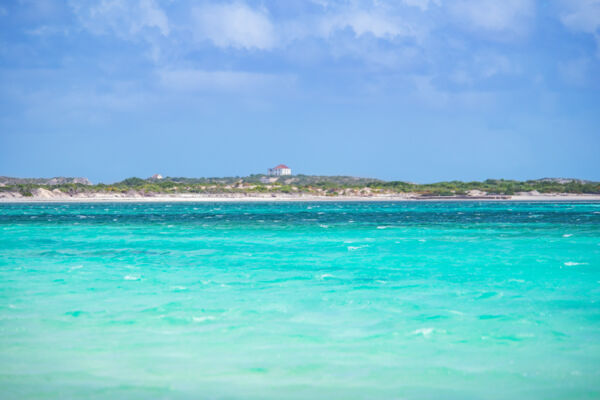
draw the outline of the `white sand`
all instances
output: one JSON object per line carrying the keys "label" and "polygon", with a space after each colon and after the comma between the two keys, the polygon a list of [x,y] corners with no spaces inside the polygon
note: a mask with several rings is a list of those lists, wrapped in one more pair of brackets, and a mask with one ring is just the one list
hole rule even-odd
{"label": "white sand", "polygon": [[323,196],[296,194],[223,194],[219,195],[193,194],[187,194],[143,196],[137,193],[82,193],[74,195],[70,195],[56,191],[50,191],[40,188],[33,191],[31,197],[25,197],[18,193],[10,192],[0,192],[0,202],[4,203],[13,202],[25,203],[46,202],[284,202],[303,201],[307,202],[320,201],[326,202],[345,201],[489,201],[600,201],[600,195],[574,194],[547,194],[521,193],[511,196],[487,196],[483,193],[477,193],[477,196],[432,198],[422,197],[417,194],[412,193],[388,195],[373,195],[359,196],[353,195]]}

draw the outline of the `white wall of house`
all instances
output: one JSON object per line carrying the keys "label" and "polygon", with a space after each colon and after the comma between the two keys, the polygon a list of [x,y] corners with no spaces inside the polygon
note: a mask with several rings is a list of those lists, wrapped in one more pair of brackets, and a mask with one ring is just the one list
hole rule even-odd
{"label": "white wall of house", "polygon": [[268,170],[269,174],[269,175],[276,176],[282,176],[291,175],[291,169],[289,168],[272,168]]}

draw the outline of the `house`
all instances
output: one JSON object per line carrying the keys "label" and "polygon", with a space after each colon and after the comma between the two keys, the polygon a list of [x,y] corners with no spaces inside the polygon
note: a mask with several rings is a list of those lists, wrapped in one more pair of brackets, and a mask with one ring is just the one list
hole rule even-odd
{"label": "house", "polygon": [[158,180],[163,179],[163,176],[159,174],[155,174],[150,178],[153,179]]}
{"label": "house", "polygon": [[287,166],[283,164],[281,164],[277,166],[268,170],[268,175],[273,176],[280,176],[291,175],[291,169]]}

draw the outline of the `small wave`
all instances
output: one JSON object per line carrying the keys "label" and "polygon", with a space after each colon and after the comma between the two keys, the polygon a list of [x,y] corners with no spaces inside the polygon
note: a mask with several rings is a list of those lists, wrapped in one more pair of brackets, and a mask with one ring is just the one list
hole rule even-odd
{"label": "small wave", "polygon": [[574,235],[571,234],[563,234],[562,237],[567,238],[568,238]]}
{"label": "small wave", "polygon": [[514,279],[509,279],[509,282],[523,283],[526,281],[522,279],[518,279],[512,278]]}
{"label": "small wave", "polygon": [[411,332],[416,335],[421,335],[424,337],[429,337],[434,331],[434,329],[432,328],[421,328]]}
{"label": "small wave", "polygon": [[362,246],[347,246],[348,251],[355,251],[365,247],[368,247],[368,245],[364,245]]}
{"label": "small wave", "polygon": [[140,276],[128,275],[127,275],[123,278],[126,280],[139,280],[140,278]]}
{"label": "small wave", "polygon": [[501,292],[497,292],[491,291],[489,292],[484,292],[477,296],[478,300],[479,299],[500,298],[503,297],[503,293]]}
{"label": "small wave", "polygon": [[566,262],[562,265],[569,266],[573,266],[584,265],[588,263],[582,263],[569,261],[567,262]]}
{"label": "small wave", "polygon": [[318,278],[319,280],[323,280],[327,278],[333,278],[334,276],[330,274],[326,273],[327,274],[321,274]]}
{"label": "small wave", "polygon": [[217,319],[213,316],[204,316],[202,317],[194,317],[192,318],[194,322],[203,322]]}
{"label": "small wave", "polygon": [[187,287],[183,286],[174,286],[171,288],[175,291],[183,291],[187,290]]}
{"label": "small wave", "polygon": [[325,224],[323,224],[318,225],[322,228],[327,228],[330,226]]}
{"label": "small wave", "polygon": [[377,226],[377,229],[387,229],[390,227],[388,226]]}

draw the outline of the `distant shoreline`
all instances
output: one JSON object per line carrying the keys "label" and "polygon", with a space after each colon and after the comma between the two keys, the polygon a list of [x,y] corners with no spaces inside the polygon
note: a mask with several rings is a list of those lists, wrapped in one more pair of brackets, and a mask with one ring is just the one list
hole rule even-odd
{"label": "distant shoreline", "polygon": [[401,181],[384,181],[377,179],[346,176],[323,176],[301,175],[276,176],[252,175],[244,177],[203,178],[161,177],[157,175],[146,179],[134,177],[110,184],[93,184],[85,178],[14,178],[0,176],[0,202],[217,202],[325,202],[338,201],[368,202],[446,201],[600,201],[600,183],[571,178],[544,178],[536,180],[521,181],[498,179],[488,179],[482,182],[468,182],[454,181],[420,184]]}
{"label": "distant shoreline", "polygon": [[570,194],[566,193],[546,194],[487,195],[475,196],[424,196],[413,193],[407,193],[401,196],[397,195],[350,196],[344,195],[333,196],[293,195],[280,194],[270,195],[240,195],[236,194],[212,195],[187,194],[167,195],[157,195],[135,196],[116,194],[107,195],[103,194],[86,194],[47,196],[22,196],[11,193],[9,197],[5,192],[4,196],[0,196],[0,203],[88,203],[113,202],[118,203],[149,202],[377,202],[451,201],[493,201],[497,202],[512,201],[544,201],[548,202],[569,201],[600,201],[600,194]]}

